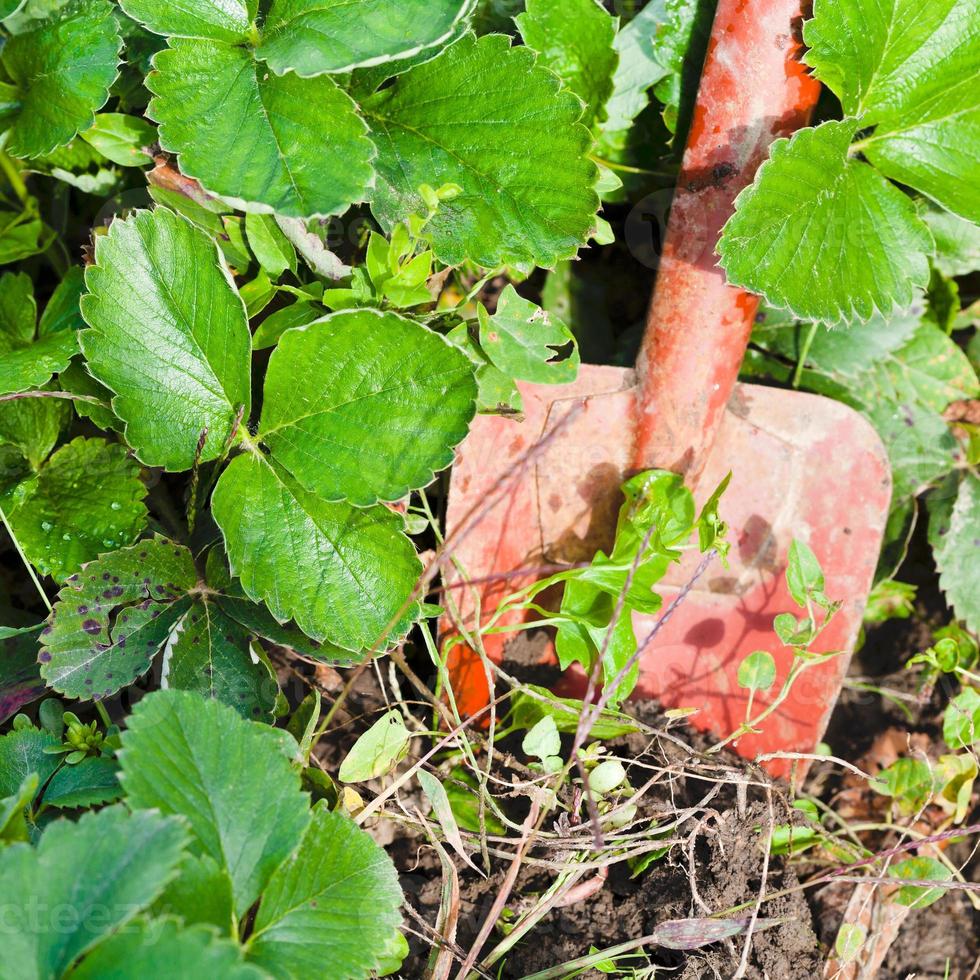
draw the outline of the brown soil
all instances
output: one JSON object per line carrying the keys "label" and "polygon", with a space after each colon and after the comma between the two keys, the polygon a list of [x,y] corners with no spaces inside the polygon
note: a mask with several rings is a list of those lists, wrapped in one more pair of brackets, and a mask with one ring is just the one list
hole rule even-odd
{"label": "brown soil", "polygon": [[[733,785],[724,785],[700,816],[689,853],[673,852],[633,879],[625,862],[610,866],[607,883],[597,894],[573,906],[553,911],[506,957],[499,977],[514,980],[587,954],[592,946],[604,948],[650,934],[658,924],[668,920],[711,915],[757,899],[763,878],[765,829],[770,818],[764,790],[751,788],[740,801]],[[806,899],[800,892],[766,903],[762,915],[786,921],[753,935],[745,977],[812,980],[819,970],[821,955]],[[408,900],[424,920],[434,923],[441,897],[441,873],[438,860],[423,840],[400,833],[389,849],[399,868],[412,868],[401,877]],[[677,978],[731,977],[738,968],[745,939],[737,938],[689,952],[647,949],[648,958],[625,959],[624,964],[664,966]],[[461,907],[457,944],[468,950],[501,887],[503,869],[484,881],[469,872],[461,875]],[[714,782],[687,774],[643,801],[644,813],[665,812],[697,804],[711,788]],[[554,679],[554,669],[538,665],[542,637],[526,633],[508,647],[506,667],[526,681],[542,684]],[[661,765],[682,765],[687,759],[680,750],[638,734],[608,744],[612,752]],[[528,867],[522,871],[507,906],[511,911],[521,913],[553,882],[552,874]],[[796,875],[783,858],[771,858],[765,877],[767,893],[797,885]],[[402,977],[422,977],[429,948],[421,941],[411,940],[412,956],[403,966]],[[650,726],[661,726],[666,722],[656,702],[633,702],[628,710]],[[776,823],[794,821],[779,786],[772,786],[772,804]],[[727,754],[717,768],[720,773],[733,764],[747,772],[744,761]],[[503,935],[495,930],[487,949]],[[605,975],[592,970],[582,975],[591,978]],[[644,776],[634,774],[632,784],[638,785]]]}
{"label": "brown soil", "polygon": [[[759,771],[734,755],[715,756],[710,766],[698,754],[700,736],[681,726],[671,731],[691,747],[693,755],[669,741],[634,735],[608,745],[618,756],[673,770],[681,775],[652,790],[641,804],[641,815],[650,819],[698,804],[719,778],[725,780],[717,794],[685,825],[690,847],[677,847],[634,879],[624,861],[610,866],[606,883],[594,896],[550,913],[497,966],[499,980],[515,980],[610,946],[648,935],[665,920],[706,916],[746,905],[743,914],[750,915],[762,887],[767,894],[791,888],[820,869],[799,858],[771,857],[765,869],[764,843],[771,812],[775,823],[800,822],[800,814],[790,809],[784,784],[767,782]],[[901,577],[923,582],[915,617],[873,628],[852,664],[852,676],[863,684],[899,695],[905,710],[873,690],[845,689],[826,736],[836,755],[860,763],[884,741],[905,745],[906,734],[930,746],[939,743],[942,711],[951,692],[941,686],[919,691],[915,674],[903,669],[906,660],[929,644],[932,628],[948,620],[931,568],[908,563],[911,573]],[[784,921],[753,936],[743,976],[760,980],[818,980],[833,944],[853,885],[843,884],[801,891],[764,903],[760,915]],[[909,977],[962,980],[975,976],[980,951],[980,917],[963,893],[954,891],[930,908],[910,914],[878,975],[878,980],[905,980]],[[396,862],[408,905],[408,926],[419,935],[435,923],[441,900],[443,870],[428,841],[406,825],[387,820],[372,829]],[[624,978],[629,967],[657,966],[680,980],[732,977],[738,971],[746,940],[739,937],[685,952],[654,948],[620,962]],[[354,739],[386,708],[374,671],[365,671],[339,717],[343,736],[322,741],[324,767],[333,773]],[[461,885],[457,947],[468,952],[501,887],[506,864],[495,859],[489,879],[480,878],[456,860]],[[547,686],[555,679],[555,668],[540,664],[543,636],[526,632],[508,646],[505,668],[523,681]],[[525,865],[506,904],[512,918],[527,910],[554,880],[553,872]],[[411,980],[423,977],[431,946],[425,939],[409,934],[411,952],[398,976]],[[828,802],[838,801],[848,784],[828,769],[812,789]],[[655,702],[633,702],[626,708],[653,729],[668,725]],[[516,774],[505,766],[508,750],[520,759],[519,738],[501,745],[501,779]],[[526,814],[526,799],[501,800],[517,822]],[[971,841],[948,851],[953,860],[969,861]],[[497,925],[484,948],[484,954],[505,935]],[[737,793],[738,778],[749,776],[757,785]],[[632,770],[631,784],[639,786],[650,770]],[[420,656],[413,663],[423,673],[428,662]],[[976,880],[978,860],[964,874]],[[580,975],[594,979],[608,975],[592,970]],[[401,801],[422,804],[408,792]],[[868,846],[887,846],[871,837]]]}

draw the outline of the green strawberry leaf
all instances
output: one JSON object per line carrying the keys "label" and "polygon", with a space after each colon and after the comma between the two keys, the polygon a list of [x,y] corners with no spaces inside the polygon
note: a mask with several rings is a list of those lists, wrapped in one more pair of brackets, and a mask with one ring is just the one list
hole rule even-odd
{"label": "green strawberry leaf", "polygon": [[123,432],[124,426],[109,407],[112,401],[112,392],[89,374],[84,364],[84,358],[76,358],[58,375],[58,384],[61,390],[90,398],[98,399],[98,403],[79,399],[72,402],[76,413],[80,416],[91,419],[96,426],[104,430]]}
{"label": "green strawberry leaf", "polygon": [[[671,72],[656,59],[658,34],[664,29],[667,16],[664,0],[652,0],[617,33],[614,45],[620,59],[613,81],[613,92],[606,106],[607,119],[600,127],[594,157],[612,169],[603,170],[604,185],[599,187],[603,201],[621,203],[642,197],[651,190],[649,168],[654,161],[663,160],[671,167],[671,144],[675,141],[656,105],[653,95]],[[596,324],[590,322],[587,329],[590,334],[602,335]],[[697,58],[692,50],[689,60],[693,63]],[[706,10],[711,5],[702,3]],[[605,342],[611,344],[611,336]]]}
{"label": "green strawberry leaf", "polygon": [[813,19],[805,25],[806,60],[817,76],[840,97],[845,113],[860,118],[862,127],[873,126],[875,130],[858,144],[865,157],[885,175],[925,193],[945,207],[972,221],[980,221],[980,187],[976,179],[976,161],[980,148],[980,101],[976,96],[975,80],[980,72],[980,51],[975,41],[980,29],[980,7],[972,0],[932,0],[927,6],[908,0],[880,4],[875,0],[816,0]]}
{"label": "green strawberry leaf", "polygon": [[72,411],[70,403],[65,399],[54,397],[37,397],[0,402],[0,446],[10,447],[20,452],[34,470],[38,469],[48,455],[71,418]]}
{"label": "green strawberry leaf", "polygon": [[273,671],[264,656],[251,648],[251,632],[228,616],[210,596],[204,594],[175,625],[163,657],[160,687],[192,691],[227,704],[247,718],[270,720],[280,690]]}
{"label": "green strawberry leaf", "polygon": [[[358,68],[351,72],[346,87],[348,92],[359,102],[376,91],[387,79],[404,73],[441,55],[445,48],[456,43],[471,32],[473,2],[468,5],[468,10],[457,21],[452,33],[438,46],[424,48],[414,54],[383,62],[372,66]],[[480,9],[481,0],[476,0],[476,10]]]}
{"label": "green strawberry leaf", "polygon": [[259,324],[253,335],[252,342],[254,350],[262,350],[276,345],[283,334],[290,329],[311,324],[322,316],[323,309],[308,302],[298,300],[290,305],[274,311]]}
{"label": "green strawberry leaf", "polygon": [[85,324],[80,313],[80,298],[84,290],[84,274],[81,266],[72,266],[55,288],[38,322],[38,337],[42,338],[64,331],[76,331],[84,328]]}
{"label": "green strawberry leaf", "polygon": [[239,586],[237,595],[222,594],[216,600],[221,612],[243,627],[251,634],[288,649],[300,655],[329,663],[350,666],[357,660],[352,652],[330,644],[312,640],[292,624],[280,624],[263,604],[258,604],[245,597]]}
{"label": "green strawberry leaf", "polygon": [[282,231],[273,216],[251,212],[245,215],[245,229],[249,247],[261,266],[273,280],[277,280],[287,269],[295,274],[297,270],[297,261],[295,248]]}
{"label": "green strawberry leaf", "polygon": [[760,167],[754,182],[737,196],[734,213],[725,226],[717,249],[730,282],[764,294],[770,305],[789,310],[799,318],[831,323],[867,319],[877,312],[888,314],[896,307],[908,308],[917,288],[925,288],[929,279],[928,257],[934,249],[931,234],[919,217],[912,201],[867,165],[847,156],[858,122],[851,119],[799,131],[789,140],[774,141],[769,160]]}
{"label": "green strawberry leaf", "polygon": [[31,279],[23,273],[16,274],[7,272],[0,279],[0,394],[17,393],[43,387],[53,375],[65,369],[74,354],[78,353],[78,341],[73,331],[50,331],[35,341],[35,322],[36,310]]}
{"label": "green strawberry leaf", "polygon": [[582,120],[584,125],[591,127],[605,118],[605,106],[613,91],[613,79],[618,59],[614,45],[617,23],[596,0],[526,0],[526,12],[515,18],[525,44],[539,53],[538,63],[554,71],[562,80],[565,86],[582,100],[586,107]]}
{"label": "green strawberry leaf", "polygon": [[292,71],[302,77],[350,71],[355,68],[381,64],[414,55],[448,42],[474,5],[468,0],[401,0],[396,5],[387,0],[274,0],[262,25],[261,37],[255,55],[279,75]]}
{"label": "green strawberry leaf", "polygon": [[214,930],[201,925],[187,926],[178,919],[150,920],[139,917],[124,930],[100,943],[71,973],[71,980],[105,980],[117,977],[207,977],[213,980],[265,980],[266,974],[243,961],[241,948],[233,940],[216,935]]}
{"label": "green strawberry leaf", "polygon": [[71,418],[71,405],[63,398],[23,398],[16,401],[0,402],[0,446],[7,446],[20,452],[34,470],[39,469]]}
{"label": "green strawberry leaf", "polygon": [[101,113],[96,115],[94,124],[81,134],[82,138],[106,158],[122,167],[142,167],[147,165],[151,158],[145,150],[156,142],[156,130],[149,122],[137,116],[121,113]]}
{"label": "green strawberry leaf", "polygon": [[37,215],[37,202],[33,199],[29,199],[27,208],[12,210],[0,209],[0,264],[11,263],[44,251],[54,242],[55,234]]}
{"label": "green strawberry leaf", "polygon": [[345,503],[329,503],[304,490],[259,453],[250,452],[234,459],[219,479],[212,498],[212,511],[223,535],[233,574],[238,575],[247,594],[256,602],[264,601],[280,623],[293,618],[305,634],[317,640],[327,640],[352,652],[369,649],[383,641],[389,645],[401,638],[419,613],[418,602],[408,602],[421,567],[413,547],[401,531],[401,519],[382,505],[360,510]]}
{"label": "green strawberry leaf", "polygon": [[689,115],[692,111],[714,13],[714,5],[691,0],[664,0],[660,17],[662,21],[652,45],[652,56],[661,73],[654,90],[656,97],[663,105],[663,120],[668,130],[675,134],[684,132]]}
{"label": "green strawberry leaf", "polygon": [[[899,505],[943,477],[955,463],[956,443],[940,413],[951,400],[972,397],[977,390],[977,380],[967,359],[958,346],[937,327],[924,319],[924,305],[919,298],[908,311],[888,317],[875,316],[866,324],[855,323],[848,327],[817,327],[806,355],[806,368],[801,375],[801,386],[842,400],[863,413],[876,428],[888,451],[893,477],[893,500]],[[765,324],[753,333],[754,343],[792,362],[798,362],[810,333],[810,325],[780,324],[773,311],[767,311]],[[770,361],[768,374],[788,381],[792,369]]]}
{"label": "green strawberry leaf", "polygon": [[637,15],[617,32],[613,46],[618,55],[618,61],[612,80],[612,91],[606,104],[606,117],[601,126],[601,144],[604,148],[624,144],[634,121],[649,104],[648,90],[668,75],[669,71],[654,55],[656,35],[666,15],[663,2],[650,2]]}
{"label": "green strawberry leaf", "polygon": [[[535,65],[533,53],[527,47],[511,47],[509,38],[490,34],[478,40],[468,35],[433,60],[412,69],[362,103],[378,147],[378,182],[372,197],[372,212],[387,229],[415,214],[428,211],[419,191],[421,185],[457,184],[462,190],[452,201],[444,201],[425,229],[437,257],[448,265],[468,259],[489,269],[502,264],[531,263],[551,268],[559,259],[572,257],[595,231],[598,196],[592,188],[599,173],[587,156],[591,142],[588,130],[579,123],[582,107],[573,94],[559,91],[560,81],[547,69]],[[487,104],[494,104],[494,113],[487,115]]]}
{"label": "green strawberry leaf", "polygon": [[980,562],[976,561],[980,543],[980,478],[968,471],[957,481],[952,481],[929,498],[930,513],[929,537],[940,578],[940,585],[957,618],[967,623],[967,628],[975,633],[980,632]]}
{"label": "green strawberry leaf", "polygon": [[[491,317],[482,305],[478,306],[480,347],[494,365],[508,377],[543,384],[562,384],[572,382],[577,375],[580,359],[578,347],[573,334],[561,320],[519,295],[509,283],[499,296],[495,314]],[[568,356],[561,357],[564,348],[571,348]]]}
{"label": "green strawberry leaf", "polygon": [[186,925],[209,924],[218,928],[225,935],[234,934],[235,926],[234,903],[231,878],[226,868],[220,866],[205,853],[197,854],[185,854],[180,866],[178,875],[172,880],[154,905],[153,911],[157,913],[180,916]]}
{"label": "green strawberry leaf", "polygon": [[[925,304],[920,296],[908,309],[887,317],[877,315],[867,322],[816,327],[806,352],[806,367],[844,382],[855,391],[860,391],[860,385],[851,385],[850,381],[859,377],[875,364],[892,357],[918,330],[925,312]],[[810,327],[779,311],[763,308],[760,313],[752,337],[754,343],[795,363],[803,353]]]}
{"label": "green strawberry leaf", "polygon": [[23,706],[32,702],[44,694],[45,686],[40,677],[37,656],[39,627],[16,628],[0,626],[0,724],[17,713]]}
{"label": "green strawberry leaf", "polygon": [[129,805],[138,811],[150,808],[184,817],[193,832],[192,854],[205,854],[231,874],[236,914],[242,917],[259,896],[276,869],[293,852],[310,820],[307,797],[300,791],[300,779],[271,730],[245,720],[228,707],[189,692],[161,691],[148,695],[132,711],[119,754],[123,784]]}
{"label": "green strawberry leaf", "polygon": [[31,167],[36,172],[46,174],[72,186],[87,194],[94,194],[107,197],[120,190],[123,178],[118,169],[113,166],[110,161],[79,136],[68,144],[34,160]]}
{"label": "green strawberry leaf", "polygon": [[32,279],[25,273],[4,272],[0,279],[0,353],[6,358],[9,352],[31,344],[35,337],[36,309]]}
{"label": "green strawberry leaf", "polygon": [[107,102],[109,89],[116,77],[122,42],[109,0],[73,0],[54,9],[48,19],[36,21],[27,31],[8,37],[2,53],[2,63],[17,92],[17,104],[8,122],[5,150],[15,157],[36,158],[70,142],[78,132],[92,125],[95,111]]}
{"label": "green strawberry leaf", "polygon": [[58,739],[50,733],[33,728],[12,731],[0,737],[0,798],[6,798],[17,794],[25,778],[32,774],[37,774],[39,787],[44,785],[61,763],[61,757],[44,751],[59,744]]}
{"label": "green strawberry leaf", "polygon": [[[5,941],[4,972],[9,977],[62,977],[79,957],[131,920],[158,895],[175,870],[188,837],[180,821],[147,812],[131,813],[119,805],[83,815],[76,823],[60,819],[46,828],[36,849],[19,843],[0,852],[0,888],[7,899],[8,913],[33,927],[13,930]],[[71,909],[71,917],[53,915],[55,909]],[[53,913],[38,918],[37,910],[43,908]]]}
{"label": "green strawberry leaf", "polygon": [[116,393],[111,404],[116,415],[126,423],[126,439],[143,462],[173,470],[189,469],[197,458],[199,439],[205,434],[200,460],[211,460],[223,453],[240,412],[247,415],[250,403],[250,364],[251,340],[243,304],[211,238],[171,211],[160,207],[113,222],[107,235],[97,237],[94,265],[85,273],[89,293],[81,298],[82,313],[91,328],[80,335],[90,374]]}
{"label": "green strawberry leaf", "polygon": [[332,812],[321,803],[314,808],[312,820],[296,852],[272,876],[261,901],[247,949],[247,959],[277,976],[314,976],[329,962],[330,976],[336,980],[360,980],[378,967],[380,955],[399,927],[402,895],[394,865],[381,847],[344,814]]}
{"label": "green strawberry leaf", "polygon": [[[919,298],[908,311],[889,317],[876,316],[865,324],[856,323],[848,327],[817,327],[806,353],[806,368],[801,375],[802,386],[837,397],[863,412],[876,428],[888,450],[893,476],[893,497],[897,504],[922,491],[946,474],[954,464],[956,444],[940,414],[952,400],[975,397],[980,388],[970,362],[957,344],[935,325],[924,319],[924,305]],[[799,360],[810,331],[809,325],[780,324],[772,311],[766,311],[764,324],[753,333],[753,342],[793,363]]]}
{"label": "green strawberry leaf", "polygon": [[39,787],[39,778],[35,772],[24,777],[16,792],[9,796],[0,799],[0,843],[4,844],[15,841],[28,841],[30,836],[27,820],[28,811]]}
{"label": "green strawberry leaf", "polygon": [[258,0],[183,0],[162,4],[154,0],[122,0],[120,5],[128,16],[144,25],[151,32],[167,36],[216,39],[235,44],[249,39],[258,6]]}
{"label": "green strawberry leaf", "polygon": [[90,807],[115,801],[121,798],[123,792],[118,780],[119,765],[112,758],[90,756],[74,765],[62,765],[49,780],[44,790],[43,801],[45,805],[62,809]]}
{"label": "green strawberry leaf", "polygon": [[53,454],[34,480],[24,484],[7,516],[25,554],[38,570],[60,582],[86,562],[135,540],[146,526],[147,512],[143,500],[147,491],[139,476],[139,466],[128,454],[125,447],[108,443],[101,439],[78,437]]}
{"label": "green strawberry leaf", "polygon": [[946,277],[963,276],[980,269],[980,225],[966,220],[935,206],[928,206],[921,209],[922,218],[930,229],[936,244],[936,255],[933,261],[934,266]]}
{"label": "green strawberry leaf", "polygon": [[886,394],[890,388],[896,397],[907,397],[911,392],[918,403],[941,414],[953,400],[974,398],[980,395],[980,384],[966,354],[945,332],[927,321],[923,321],[909,340],[892,355],[871,365],[878,387]]}
{"label": "green strawberry leaf", "polygon": [[51,687],[71,697],[100,700],[134,681],[148,670],[153,657],[166,643],[174,627],[191,603],[186,593],[195,586],[198,577],[188,550],[159,537],[110,553],[82,568],[60,591],[47,627],[42,634],[41,673]]}
{"label": "green strawberry leaf", "polygon": [[897,504],[920,493],[941,479],[956,464],[956,441],[941,416],[914,401],[900,400],[885,396],[875,399],[873,391],[868,393],[872,396],[862,410],[877,431],[886,447],[892,472],[892,489],[893,503]]}
{"label": "green strawberry leaf", "polygon": [[432,481],[434,473],[452,464],[454,447],[464,438],[475,411],[476,384],[470,362],[458,349],[422,325],[397,314],[366,310],[340,312],[284,333],[269,362],[258,439],[267,446],[275,458],[307,490],[328,501],[348,500],[359,506],[398,499]]}
{"label": "green strawberry leaf", "polygon": [[79,350],[78,336],[69,332],[60,332],[4,354],[0,367],[0,394],[17,393],[42,387],[56,374],[66,369],[71,359]]}
{"label": "green strawberry leaf", "polygon": [[219,40],[175,38],[154,59],[154,71],[146,81],[154,96],[147,114],[159,123],[160,144],[178,156],[182,172],[198,179],[205,188],[247,210],[270,212],[292,217],[325,216],[341,213],[354,203],[365,199],[375,174],[371,162],[375,152],[355,103],[330,77],[302,78],[294,74],[275,76],[247,47]]}

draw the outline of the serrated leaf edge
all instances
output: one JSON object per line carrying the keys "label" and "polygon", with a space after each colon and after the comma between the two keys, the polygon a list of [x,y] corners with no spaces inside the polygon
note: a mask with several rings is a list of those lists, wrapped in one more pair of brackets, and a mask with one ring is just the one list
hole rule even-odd
{"label": "serrated leaf edge", "polygon": [[[406,49],[394,55],[383,55],[364,60],[352,62],[344,66],[324,71],[305,74],[289,67],[283,71],[278,71],[269,64],[270,71],[281,77],[293,73],[302,78],[317,77],[321,75],[343,74],[357,69],[374,67],[407,59],[428,50],[443,46],[452,38],[459,24],[471,16],[476,7],[478,0],[464,0],[456,17],[446,32],[436,40],[418,45],[410,49]],[[260,57],[256,54],[256,60],[268,65],[267,59]]]}
{"label": "serrated leaf edge", "polygon": [[[160,74],[156,61],[159,54],[172,50],[168,37],[167,47],[155,53],[151,59],[151,72],[147,74],[144,83],[153,96],[146,107],[145,116],[157,125],[158,141],[162,149],[174,155],[181,173],[198,181],[202,188],[214,197],[235,209],[260,214],[267,214],[285,217],[293,217],[267,204],[227,195],[217,191],[203,178],[186,169],[182,160],[184,154],[169,142],[168,127],[153,113],[161,97],[152,87],[154,76]],[[363,197],[333,211],[316,211],[302,216],[302,219],[327,218],[343,214],[354,204],[369,202],[377,180],[377,171],[375,165],[378,155],[377,146],[370,137],[370,127],[365,120],[360,105],[336,82],[336,89],[349,101],[362,128],[359,142],[367,144],[369,150],[366,163],[371,169],[371,174],[363,188]],[[254,65],[264,64],[253,56]],[[210,39],[182,38],[178,40],[208,40]],[[320,76],[296,76],[300,78],[311,78]]]}
{"label": "serrated leaf edge", "polygon": [[[270,449],[269,454],[308,493],[329,503],[347,503],[359,509],[369,509],[379,504],[390,504],[401,500],[411,492],[427,486],[435,479],[436,475],[453,464],[456,449],[468,434],[470,426],[476,415],[476,405],[478,390],[474,371],[469,375],[472,380],[471,410],[465,424],[465,431],[427,471],[424,482],[406,487],[404,492],[393,494],[390,498],[376,495],[372,499],[364,498],[356,500],[346,496],[330,496],[306,487],[289,469],[286,465],[277,459],[274,451]],[[424,330],[442,342],[444,346],[459,354],[471,363],[464,353],[444,336],[430,329],[417,320],[392,311],[385,311],[369,307],[364,307],[351,310],[339,310],[311,322],[288,329],[282,335],[307,332],[311,327],[353,314],[367,313],[376,316],[379,320],[391,317]],[[261,426],[256,437],[259,442],[264,441]],[[279,349],[277,345],[273,353],[272,358]]]}
{"label": "serrated leaf edge", "polygon": [[[774,162],[774,153],[800,133],[817,131],[818,126],[809,126],[799,130],[790,137],[780,137],[771,143],[768,157],[760,164],[751,183],[741,190],[734,200],[732,213],[721,230],[715,250],[718,260],[715,264],[725,275],[728,283],[763,297],[768,307],[775,310],[788,313],[800,322],[821,324],[830,327],[857,324],[866,324],[877,316],[890,318],[907,309],[908,305],[897,300],[889,310],[883,310],[872,300],[872,312],[864,318],[851,306],[850,311],[840,310],[842,316],[815,318],[796,309],[790,304],[781,305],[762,293],[755,293],[751,284],[730,276],[725,264],[727,250],[735,244],[726,241],[726,233],[739,211],[756,193],[765,174]],[[935,241],[931,230],[917,213],[913,219],[926,231],[933,244],[932,251],[925,253],[930,260],[935,254]],[[898,193],[902,193],[894,184],[871,164],[854,161],[870,168]],[[926,290],[929,281],[909,284],[913,292]],[[857,125],[860,121],[855,117],[845,117],[841,122],[853,121]]]}

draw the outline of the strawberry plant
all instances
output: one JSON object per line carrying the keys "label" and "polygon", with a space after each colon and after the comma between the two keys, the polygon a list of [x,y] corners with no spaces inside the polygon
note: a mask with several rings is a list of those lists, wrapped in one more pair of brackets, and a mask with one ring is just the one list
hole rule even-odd
{"label": "strawberry plant", "polygon": [[975,406],[979,393],[975,305],[962,310],[958,279],[980,269],[977,225],[980,215],[972,162],[980,132],[980,104],[967,81],[980,67],[976,44],[957,39],[974,36],[980,25],[975,5],[949,0],[934,5],[907,33],[893,28],[907,21],[908,11],[899,4],[886,11],[860,0],[837,4],[818,1],[804,31],[806,64],[839,100],[843,119],[829,119],[775,144],[751,187],[741,193],[718,247],[729,280],[758,292],[767,300],[744,369],[750,376],[770,377],[847,402],[867,416],[886,443],[894,476],[893,511],[879,575],[887,579],[901,562],[916,521],[916,498],[926,494],[930,539],[943,590],[956,615],[974,631],[980,630],[975,550],[979,524]]}
{"label": "strawberry plant", "polygon": [[[391,815],[384,804],[416,777],[421,788],[394,821],[436,854],[445,884],[427,975],[515,975],[504,962],[549,910],[597,895],[608,864],[625,860],[638,879],[675,846],[674,829],[710,811],[666,801],[648,821],[642,797],[654,784],[622,754],[623,738],[654,734],[627,705],[649,637],[637,635],[632,616],[667,616],[659,584],[689,550],[721,559],[760,529],[724,526],[724,483],[692,492],[679,475],[658,469],[622,474],[618,521],[604,548],[504,590],[488,622],[441,642],[433,620],[454,614],[456,587],[433,577],[455,559],[445,527],[446,474],[478,415],[498,415],[518,433],[529,385],[570,385],[583,363],[634,364],[662,231],[689,130],[716,4],[697,0],[181,0],[0,0],[0,520],[4,528],[0,600],[0,891],[12,920],[0,976],[370,977],[399,969],[408,947],[399,929],[402,894],[390,859],[356,824]],[[742,374],[843,400],[868,418],[887,446],[895,491],[872,617],[917,616],[913,588],[895,581],[919,516],[953,620],[915,661],[957,685],[939,721],[948,750],[934,768],[904,757],[875,778],[900,820],[932,805],[965,826],[976,783],[980,506],[976,274],[980,269],[978,6],[970,1],[817,0],[802,26],[805,66],[826,88],[811,124],[774,145],[726,224],[714,255],[729,282],[764,298]],[[778,616],[764,646],[791,651],[788,677],[765,648],[740,661],[733,682],[749,695],[702,771],[669,761],[698,785],[726,745],[748,736],[785,702],[800,673],[837,655],[809,649],[853,596],[826,596],[820,562],[796,530],[785,585],[803,614]],[[475,720],[460,715],[447,659],[457,645],[549,629],[560,668],[579,668],[604,689],[598,707],[517,680],[483,657],[512,687]],[[557,870],[556,882],[525,906],[501,904],[469,953],[456,932],[461,861],[498,883],[501,856],[518,866],[542,839],[537,868]],[[835,861],[855,857],[828,827],[802,829],[791,812],[745,849],[778,860],[827,846]],[[686,951],[727,938],[784,921],[732,918],[656,923],[651,944]],[[381,701],[354,712],[358,683],[390,652]],[[570,960],[569,969],[616,969],[643,941]],[[919,856],[894,866],[903,881],[946,879],[947,866]],[[685,192],[723,188],[739,166],[722,160]],[[906,884],[896,900],[921,908],[942,892]],[[504,784],[536,820],[492,794]],[[68,924],[35,913],[69,905]],[[746,975],[747,959],[711,971]]]}
{"label": "strawberry plant", "polygon": [[[7,21],[12,37],[5,61],[12,91],[25,93],[7,120],[5,172],[26,203],[28,173],[62,173],[68,185],[88,190],[78,164],[96,155],[99,173],[127,173],[162,147],[150,190],[158,206],[121,215],[96,233],[89,267],[68,269],[37,324],[30,276],[8,272],[0,282],[4,303],[4,521],[26,563],[62,585],[39,656],[43,677],[58,693],[102,700],[143,675],[160,655],[164,685],[205,691],[255,717],[272,717],[277,687],[255,637],[325,660],[348,663],[399,641],[420,613],[414,586],[421,567],[393,505],[447,467],[477,408],[511,407],[514,379],[573,379],[578,358],[568,329],[516,295],[468,331],[462,318],[433,306],[442,284],[484,279],[503,265],[528,268],[570,257],[598,229],[596,177],[580,103],[526,47],[465,32],[470,5],[450,2],[424,13],[405,5],[394,25],[374,2],[358,3],[355,15],[282,2],[266,11],[204,4],[169,11],[139,1],[117,8],[99,0],[83,0],[46,13],[28,7]],[[366,200],[381,231],[369,233],[364,265],[348,266],[327,246],[323,220]],[[174,510],[168,476],[147,510],[145,477],[149,473],[190,473]],[[56,449],[73,407],[111,437],[83,433]],[[515,94],[490,123],[484,106],[500,90]],[[58,125],[42,126],[29,101],[45,102]],[[560,174],[539,180],[548,156],[565,160]],[[145,115],[139,79],[153,50]]]}
{"label": "strawberry plant", "polygon": [[[0,876],[10,932],[0,976],[97,977],[124,967],[128,977],[159,971],[241,978],[305,976],[313,964],[328,962],[331,977],[361,977],[378,968],[397,942],[401,894],[390,859],[350,818],[321,804],[312,807],[300,788],[299,747],[286,733],[244,721],[231,709],[195,694],[171,691],[151,694],[132,713],[113,758],[97,772],[92,760],[71,766],[49,752],[59,747],[53,733],[25,724],[0,739],[0,810],[4,815]],[[77,822],[50,818],[56,812],[121,799],[120,803],[83,814]],[[68,908],[71,918],[58,918],[61,907]]]}

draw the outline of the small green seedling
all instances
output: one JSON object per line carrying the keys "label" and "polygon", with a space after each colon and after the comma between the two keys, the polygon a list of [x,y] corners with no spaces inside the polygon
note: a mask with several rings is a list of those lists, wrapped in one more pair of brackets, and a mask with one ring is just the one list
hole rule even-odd
{"label": "small green seedling", "polygon": [[[952,876],[950,869],[937,859],[928,857],[912,857],[897,862],[888,869],[888,876],[900,879],[920,881],[949,881]],[[945,893],[945,889],[916,885],[906,885],[899,888],[891,900],[898,904],[917,909],[925,908],[939,900]]]}
{"label": "small green seedling", "polygon": [[867,938],[867,930],[863,926],[853,923],[843,923],[839,928],[835,943],[835,952],[838,959],[844,964],[849,963],[856,959]]}
{"label": "small green seedling", "polygon": [[563,762],[560,754],[561,750],[561,738],[556,724],[553,717],[546,715],[539,720],[527,733],[522,741],[522,750],[526,754],[540,761],[530,765],[549,773],[557,772],[562,768]]}
{"label": "small green seedling", "polygon": [[804,671],[833,657],[838,656],[840,652],[814,653],[809,648],[828,626],[841,606],[840,600],[830,600],[824,593],[824,575],[818,560],[807,544],[794,539],[789,548],[786,575],[787,588],[795,602],[805,610],[805,615],[799,618],[789,612],[774,616],[773,629],[780,641],[792,651],[792,660],[786,675],[775,696],[763,710],[753,715],[752,710],[756,692],[772,688],[776,678],[775,660],[769,652],[760,650],[747,655],[740,664],[737,673],[738,684],[749,691],[745,720],[735,731],[709,749],[712,754],[745,734],[753,731],[785,701],[798,677]]}
{"label": "small green seedling", "polygon": [[776,666],[775,661],[771,654],[763,650],[758,650],[746,656],[739,665],[737,672],[737,682],[739,686],[749,691],[745,717],[747,723],[751,715],[754,697],[758,691],[768,691],[776,681]]}
{"label": "small green seedling", "polygon": [[338,775],[343,782],[361,782],[379,777],[391,771],[407,754],[411,735],[399,710],[393,709],[384,715],[359,737],[341,764]]}

